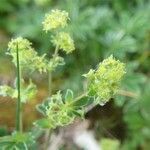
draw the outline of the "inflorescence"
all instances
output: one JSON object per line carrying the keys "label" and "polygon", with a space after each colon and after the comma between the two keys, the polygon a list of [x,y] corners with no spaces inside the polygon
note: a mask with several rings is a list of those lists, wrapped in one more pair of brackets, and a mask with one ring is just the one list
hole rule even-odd
{"label": "inflorescence", "polygon": [[99,67],[95,70],[90,70],[87,74],[83,75],[87,78],[88,84],[88,90],[89,96],[94,96],[95,98],[95,102],[100,104],[102,105],[104,104],[118,92],[119,87],[122,78],[125,73],[125,64],[120,62],[119,60],[115,60],[112,55],[110,57],[106,59],[97,66]]}

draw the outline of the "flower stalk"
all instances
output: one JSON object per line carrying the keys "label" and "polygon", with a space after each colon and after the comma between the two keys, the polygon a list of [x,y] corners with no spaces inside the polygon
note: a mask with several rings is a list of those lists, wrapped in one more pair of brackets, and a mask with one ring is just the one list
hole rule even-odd
{"label": "flower stalk", "polygon": [[21,86],[20,80],[21,76],[20,75],[20,68],[19,57],[18,42],[16,45],[16,56],[17,60],[16,58],[17,63],[16,61],[17,65],[17,83],[18,97],[17,101],[16,116],[16,130],[20,132],[22,132],[22,119],[21,104],[21,88],[20,84]]}
{"label": "flower stalk", "polygon": [[[50,98],[52,91],[52,87],[51,89],[52,85],[52,75],[51,71],[48,71],[48,94]],[[48,129],[48,131],[46,131],[46,136],[45,149],[48,149],[50,139],[51,135],[51,129]],[[54,55],[52,56],[57,57],[59,49],[59,48],[57,45],[54,52]]]}

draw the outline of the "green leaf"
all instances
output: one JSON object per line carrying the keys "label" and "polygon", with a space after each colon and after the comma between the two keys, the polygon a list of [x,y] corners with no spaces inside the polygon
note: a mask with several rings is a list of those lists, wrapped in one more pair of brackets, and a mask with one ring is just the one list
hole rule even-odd
{"label": "green leaf", "polygon": [[8,132],[6,127],[0,127],[0,137],[4,136],[8,134],[7,132]]}
{"label": "green leaf", "polygon": [[73,95],[73,91],[69,89],[68,88],[65,96],[65,101],[67,102],[71,102],[72,101],[74,96]]}
{"label": "green leaf", "polygon": [[45,118],[38,120],[34,122],[34,125],[38,127],[46,129],[51,127],[51,125],[49,119]]}
{"label": "green leaf", "polygon": [[43,104],[40,104],[36,105],[36,109],[39,110],[37,111],[44,115],[46,115],[46,109],[44,105]]}
{"label": "green leaf", "polygon": [[4,149],[11,150],[17,150],[15,149],[20,150],[25,150],[29,149],[27,147],[27,145],[32,145],[34,142],[33,135],[32,137],[31,133],[27,133],[13,132],[12,135],[2,137],[1,139],[0,137],[0,148],[2,148],[2,150],[6,150]]}
{"label": "green leaf", "polygon": [[[7,143],[8,144],[4,146],[3,145],[2,150],[8,149],[6,150],[11,150],[15,149],[15,143],[14,142],[11,142]],[[18,150],[17,148],[16,150]]]}
{"label": "green leaf", "polygon": [[6,150],[4,149],[9,150],[28,150],[28,148],[26,144],[25,143],[21,143],[9,142],[5,142],[4,145],[3,144],[2,146],[0,142],[0,148],[2,148],[2,150]]}
{"label": "green leaf", "polygon": [[76,107],[81,107],[89,105],[93,102],[93,99],[86,96],[87,97],[85,97],[73,102],[73,106]]}
{"label": "green leaf", "polygon": [[17,150],[28,150],[28,148],[26,144],[27,143],[19,143],[17,145],[16,143],[16,147],[19,149]]}
{"label": "green leaf", "polygon": [[4,149],[5,147],[9,145],[14,144],[14,142],[6,141],[0,141],[0,148]]}
{"label": "green leaf", "polygon": [[41,104],[36,105],[36,109],[45,116],[46,114],[46,108],[50,107],[49,106],[50,98],[45,99],[47,100],[43,100],[45,101]]}
{"label": "green leaf", "polygon": [[76,110],[78,111],[74,110],[72,112],[73,114],[79,117],[83,118],[84,116],[84,112],[81,108],[81,110]]}

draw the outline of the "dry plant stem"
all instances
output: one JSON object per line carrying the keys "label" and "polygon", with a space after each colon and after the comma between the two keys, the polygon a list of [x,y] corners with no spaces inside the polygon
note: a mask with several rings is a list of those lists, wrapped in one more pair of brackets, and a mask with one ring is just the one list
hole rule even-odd
{"label": "dry plant stem", "polygon": [[[129,97],[133,98],[137,98],[138,97],[137,94],[136,94],[132,92],[123,90],[119,90],[118,94],[120,95]],[[88,106],[87,106],[85,110],[86,113],[93,109],[97,104],[92,104]],[[81,95],[81,96],[85,96],[83,95],[85,94]]]}
{"label": "dry plant stem", "polygon": [[21,85],[20,80],[21,79],[20,72],[20,67],[19,60],[19,56],[18,43],[16,46],[17,63],[17,83],[18,97],[17,101],[16,116],[16,130],[20,132],[22,132],[22,119],[21,104],[21,92],[20,83]]}
{"label": "dry plant stem", "polygon": [[123,90],[119,90],[118,94],[121,95],[133,98],[137,98],[139,96],[137,94],[132,92]]}

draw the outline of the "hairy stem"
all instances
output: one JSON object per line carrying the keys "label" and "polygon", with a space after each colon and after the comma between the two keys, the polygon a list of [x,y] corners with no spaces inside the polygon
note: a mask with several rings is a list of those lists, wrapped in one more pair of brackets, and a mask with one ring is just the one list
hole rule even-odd
{"label": "hairy stem", "polygon": [[137,98],[139,96],[137,94],[130,91],[120,90],[119,89],[118,94],[121,95],[133,98]]}
{"label": "hairy stem", "polygon": [[17,65],[17,83],[18,97],[17,103],[16,114],[16,130],[20,132],[22,132],[22,119],[21,104],[21,91],[20,84],[21,86],[20,81],[21,77],[20,76],[20,67],[19,60],[19,56],[18,43],[16,46],[16,51]]}

